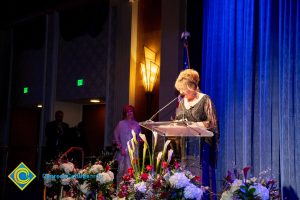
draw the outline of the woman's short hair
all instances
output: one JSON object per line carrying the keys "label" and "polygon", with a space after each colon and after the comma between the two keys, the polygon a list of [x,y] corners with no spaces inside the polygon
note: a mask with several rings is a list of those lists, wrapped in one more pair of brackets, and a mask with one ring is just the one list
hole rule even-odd
{"label": "woman's short hair", "polygon": [[131,110],[135,116],[135,111],[133,106],[131,105],[124,105],[123,108],[123,110],[122,115],[124,120],[127,116],[127,112]]}
{"label": "woman's short hair", "polygon": [[198,90],[199,90],[198,85],[200,80],[199,73],[195,70],[191,69],[187,69],[182,71],[181,71],[175,83],[175,87],[180,93],[189,89]]}

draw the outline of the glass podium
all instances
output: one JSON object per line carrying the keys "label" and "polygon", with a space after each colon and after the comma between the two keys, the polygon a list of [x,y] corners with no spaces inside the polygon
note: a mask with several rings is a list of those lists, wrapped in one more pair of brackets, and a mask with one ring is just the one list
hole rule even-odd
{"label": "glass podium", "polygon": [[139,122],[140,126],[145,128],[151,131],[156,131],[162,138],[160,143],[164,144],[167,139],[172,140],[170,145],[174,152],[173,156],[181,161],[181,165],[190,171],[195,175],[201,175],[200,155],[201,155],[200,151],[201,147],[201,137],[213,137],[213,133],[200,126],[199,122],[191,122],[183,120],[177,121],[162,121],[158,122],[150,121]]}

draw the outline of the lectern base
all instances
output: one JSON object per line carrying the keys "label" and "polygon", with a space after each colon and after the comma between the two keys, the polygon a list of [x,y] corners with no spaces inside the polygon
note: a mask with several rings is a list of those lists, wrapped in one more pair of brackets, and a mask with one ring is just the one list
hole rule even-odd
{"label": "lectern base", "polygon": [[193,156],[187,155],[189,156],[182,157],[181,164],[182,162],[183,167],[189,171],[194,175],[196,176],[200,176],[201,178],[202,174],[202,168],[200,164],[200,156]]}

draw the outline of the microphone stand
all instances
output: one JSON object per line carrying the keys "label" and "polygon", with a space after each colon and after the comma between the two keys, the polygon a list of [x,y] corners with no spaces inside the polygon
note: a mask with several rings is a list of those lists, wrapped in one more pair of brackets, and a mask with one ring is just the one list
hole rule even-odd
{"label": "microphone stand", "polygon": [[176,100],[179,100],[177,99],[181,96],[177,96],[177,97],[173,99],[163,107],[160,109],[153,115],[147,120],[146,121],[148,122],[153,120],[154,118],[154,117],[158,116],[156,115],[158,114],[167,107],[171,104]]}
{"label": "microphone stand", "polygon": [[[180,95],[178,96],[173,99],[160,109],[147,120],[141,124],[149,122],[153,122],[153,120],[160,112],[166,108],[171,104],[177,100],[179,100],[180,103],[183,99],[182,100],[182,95]],[[201,134],[202,133],[192,127],[190,124],[191,122],[188,121],[185,117],[185,113],[183,113],[183,119],[179,120],[175,120],[174,122],[178,124],[180,124],[193,130],[199,134],[194,136],[200,136]],[[198,122],[193,122],[196,123]]]}

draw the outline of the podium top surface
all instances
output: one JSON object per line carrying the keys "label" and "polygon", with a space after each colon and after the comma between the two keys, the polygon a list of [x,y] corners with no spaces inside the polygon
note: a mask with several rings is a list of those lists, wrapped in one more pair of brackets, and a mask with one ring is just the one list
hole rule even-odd
{"label": "podium top surface", "polygon": [[154,131],[163,136],[167,136],[186,137],[212,137],[214,134],[206,129],[199,126],[200,125],[196,122],[182,121],[164,121],[156,122],[150,121],[147,121],[143,122],[138,123],[143,127],[149,130]]}

